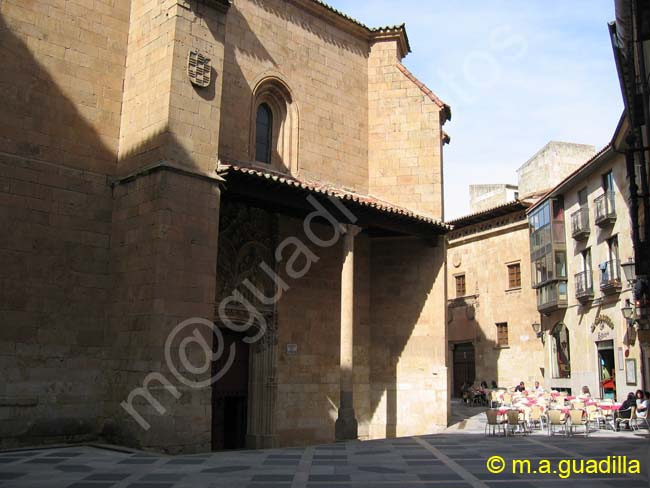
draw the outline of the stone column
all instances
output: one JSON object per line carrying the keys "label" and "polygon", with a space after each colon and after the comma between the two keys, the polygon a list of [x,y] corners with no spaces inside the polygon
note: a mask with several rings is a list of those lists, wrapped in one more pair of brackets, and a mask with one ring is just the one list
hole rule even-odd
{"label": "stone column", "polygon": [[341,320],[340,327],[341,331],[340,338],[340,402],[338,412],[338,417],[335,424],[335,434],[336,440],[345,440],[358,439],[358,424],[355,416],[353,398],[353,361],[354,311],[354,239],[361,229],[351,225],[346,225],[343,246],[343,262],[341,276]]}

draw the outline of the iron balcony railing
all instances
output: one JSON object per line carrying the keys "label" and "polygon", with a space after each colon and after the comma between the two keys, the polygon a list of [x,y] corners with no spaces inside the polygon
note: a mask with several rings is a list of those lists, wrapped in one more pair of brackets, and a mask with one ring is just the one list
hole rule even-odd
{"label": "iron balcony railing", "polygon": [[593,280],[592,273],[590,270],[578,273],[574,276],[576,291],[576,298],[583,299],[592,298],[594,294],[593,287]]}
{"label": "iron balcony railing", "polygon": [[622,288],[621,287],[620,262],[616,259],[602,263],[600,266],[601,276],[600,283],[600,287],[603,292],[606,292]]}
{"label": "iron balcony railing", "polygon": [[581,208],[575,212],[571,214],[571,221],[572,237],[578,240],[583,239],[589,236],[590,232],[589,225],[589,211],[586,206]]}
{"label": "iron balcony railing", "polygon": [[613,222],[616,218],[615,201],[615,195],[613,191],[609,191],[595,199],[595,221],[596,225],[606,225]]}

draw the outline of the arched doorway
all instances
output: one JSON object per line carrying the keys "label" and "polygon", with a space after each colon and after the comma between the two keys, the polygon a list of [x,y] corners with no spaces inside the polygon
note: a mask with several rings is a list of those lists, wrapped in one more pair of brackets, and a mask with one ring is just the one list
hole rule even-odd
{"label": "arched doorway", "polygon": [[276,285],[274,279],[275,261],[273,252],[277,238],[277,217],[272,213],[240,203],[225,200],[221,203],[216,295],[217,325],[222,336],[214,340],[213,350],[219,349],[219,339],[227,352],[234,343],[235,356],[230,367],[224,368],[230,354],[225,353],[213,363],[214,372],[225,372],[212,386],[212,450],[273,447],[276,385],[276,336],[275,305],[267,299],[275,297]]}

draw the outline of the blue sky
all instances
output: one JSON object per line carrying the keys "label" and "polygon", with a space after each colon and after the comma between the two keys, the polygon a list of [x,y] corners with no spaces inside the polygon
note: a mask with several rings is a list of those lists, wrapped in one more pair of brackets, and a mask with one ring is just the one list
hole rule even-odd
{"label": "blue sky", "polygon": [[469,213],[469,183],[516,183],[516,169],[551,139],[596,145],[598,149],[609,142],[622,110],[622,101],[606,23],[614,19],[614,0],[608,0],[526,0],[466,0],[462,2],[444,0],[372,0],[329,0],[329,4],[372,27],[405,23],[413,52],[404,59],[404,64],[452,108],[453,119],[444,126],[451,138],[451,145],[445,146],[444,161],[446,220]]}

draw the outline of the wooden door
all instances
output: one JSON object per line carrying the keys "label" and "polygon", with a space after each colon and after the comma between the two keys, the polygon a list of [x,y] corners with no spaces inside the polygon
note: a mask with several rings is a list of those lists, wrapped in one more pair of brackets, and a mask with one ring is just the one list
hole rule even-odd
{"label": "wooden door", "polygon": [[461,396],[461,388],[463,384],[471,385],[475,379],[475,358],[474,347],[472,343],[464,343],[460,344],[455,344],[453,352],[453,392],[454,396],[459,397]]}

